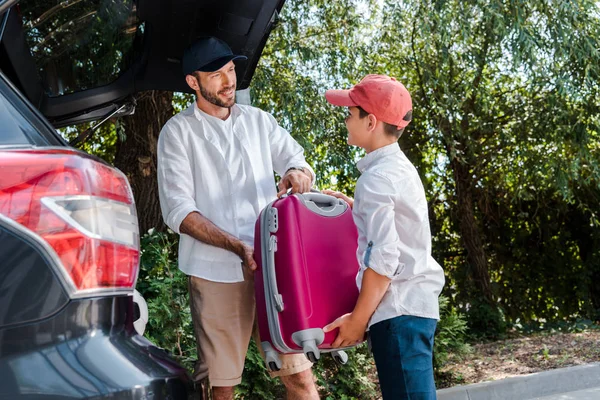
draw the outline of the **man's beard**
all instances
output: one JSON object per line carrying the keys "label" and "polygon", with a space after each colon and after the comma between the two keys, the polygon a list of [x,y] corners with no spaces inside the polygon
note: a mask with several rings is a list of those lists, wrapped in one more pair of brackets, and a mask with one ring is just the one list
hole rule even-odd
{"label": "man's beard", "polygon": [[[217,106],[225,108],[231,108],[235,103],[235,94],[231,101],[227,102],[222,100],[215,94],[208,92],[201,84],[199,79],[197,77],[198,87],[199,85],[201,95],[209,102]],[[220,91],[227,91],[231,89],[235,89],[235,86],[231,86],[223,89]]]}

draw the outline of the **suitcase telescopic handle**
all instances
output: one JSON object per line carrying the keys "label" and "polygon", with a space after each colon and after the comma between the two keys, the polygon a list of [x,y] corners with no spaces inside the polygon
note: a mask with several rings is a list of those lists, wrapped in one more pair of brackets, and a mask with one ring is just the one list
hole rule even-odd
{"label": "suitcase telescopic handle", "polygon": [[267,263],[267,269],[266,274],[271,294],[275,303],[275,306],[278,312],[283,311],[284,307],[282,296],[280,295],[278,290],[277,283],[275,267],[275,253],[277,250],[277,241],[275,236],[270,236],[269,241]]}

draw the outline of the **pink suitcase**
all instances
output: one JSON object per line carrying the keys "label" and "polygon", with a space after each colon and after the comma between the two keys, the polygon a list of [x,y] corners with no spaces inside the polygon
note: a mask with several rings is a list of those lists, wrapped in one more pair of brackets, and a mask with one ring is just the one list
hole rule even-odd
{"label": "pink suitcase", "polygon": [[255,276],[257,315],[262,348],[265,354],[266,362],[271,370],[278,370],[281,364],[278,354],[303,353],[313,362],[318,361],[321,352],[332,352],[337,362],[346,363],[347,355],[340,349],[332,349],[331,345],[337,336],[338,329],[325,334],[321,328],[340,316],[353,310],[358,296],[358,291],[355,280],[359,267],[356,257],[357,233],[350,208],[346,202],[331,196],[313,192],[286,196],[271,203],[261,212],[255,227],[255,256],[258,267]]}

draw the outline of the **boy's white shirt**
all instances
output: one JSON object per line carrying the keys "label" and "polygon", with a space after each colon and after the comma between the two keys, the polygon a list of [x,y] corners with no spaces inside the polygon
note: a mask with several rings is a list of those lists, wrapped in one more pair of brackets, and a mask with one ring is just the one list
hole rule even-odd
{"label": "boy's white shirt", "polygon": [[[423,186],[417,171],[401,150],[397,142],[369,153],[356,164],[361,173],[356,185],[353,212],[353,216],[359,232],[357,255],[360,267],[357,277],[357,283],[360,290],[364,271],[368,268],[391,279],[388,289],[369,322],[369,326],[381,321],[403,315],[409,315],[435,319],[439,319],[439,309],[438,298],[445,281],[443,270],[431,255],[431,237],[427,203]],[[371,241],[371,251],[367,251]]]}
{"label": "boy's white shirt", "polygon": [[[253,246],[254,226],[258,214],[277,194],[273,171],[282,176],[291,167],[303,167],[310,170],[314,178],[315,174],[305,160],[302,147],[281,127],[271,115],[257,108],[243,105],[233,105],[229,119],[223,121],[202,112],[194,102],[190,107],[171,118],[162,129],[158,141],[158,157],[157,168],[160,204],[164,221],[173,231],[180,233],[180,224],[189,213],[197,211],[221,229]],[[186,234],[180,234],[178,265],[184,273],[217,282],[240,282],[244,280],[241,259],[230,251],[201,242]]]}

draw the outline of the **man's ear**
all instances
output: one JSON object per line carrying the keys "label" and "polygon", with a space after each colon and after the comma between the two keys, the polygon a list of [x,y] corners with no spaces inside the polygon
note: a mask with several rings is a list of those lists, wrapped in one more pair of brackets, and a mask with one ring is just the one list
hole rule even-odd
{"label": "man's ear", "polygon": [[185,80],[186,78],[186,83],[196,92],[200,90],[196,77],[190,74],[187,74]]}

